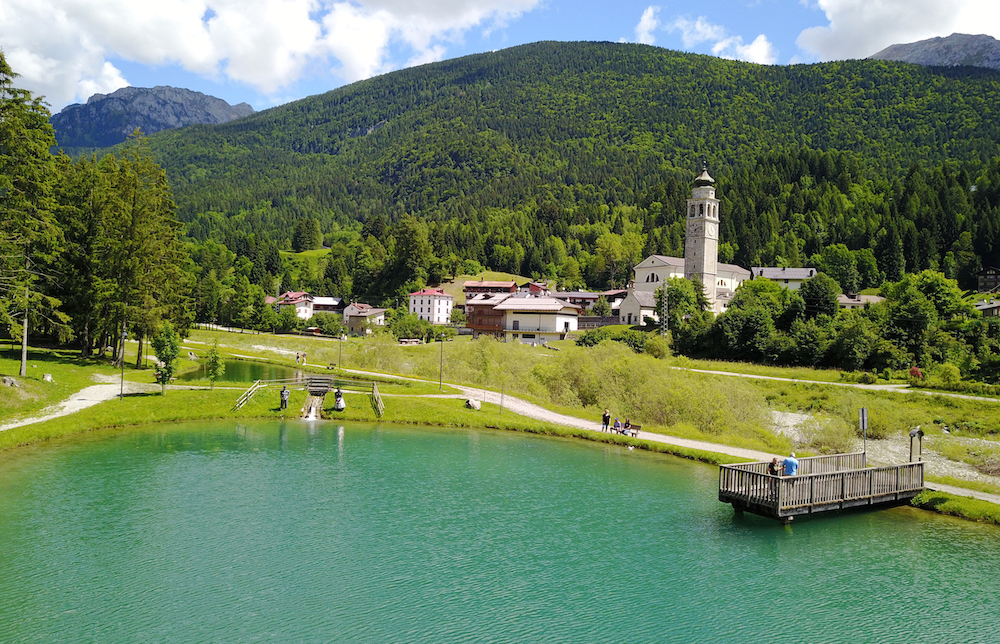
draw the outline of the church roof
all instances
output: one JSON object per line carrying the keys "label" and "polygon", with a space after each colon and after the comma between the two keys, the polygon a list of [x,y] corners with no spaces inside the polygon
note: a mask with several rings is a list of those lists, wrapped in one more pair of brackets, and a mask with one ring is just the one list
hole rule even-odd
{"label": "church roof", "polygon": [[699,187],[713,184],[714,180],[709,174],[706,167],[704,168],[701,174],[696,178],[695,182],[695,186]]}

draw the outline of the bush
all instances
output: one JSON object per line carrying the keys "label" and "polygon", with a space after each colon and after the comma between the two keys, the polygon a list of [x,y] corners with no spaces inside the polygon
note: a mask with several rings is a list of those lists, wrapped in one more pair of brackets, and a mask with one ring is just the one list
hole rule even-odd
{"label": "bush", "polygon": [[658,359],[664,359],[670,355],[670,351],[668,339],[666,337],[659,335],[655,335],[647,339],[644,348],[644,352]]}

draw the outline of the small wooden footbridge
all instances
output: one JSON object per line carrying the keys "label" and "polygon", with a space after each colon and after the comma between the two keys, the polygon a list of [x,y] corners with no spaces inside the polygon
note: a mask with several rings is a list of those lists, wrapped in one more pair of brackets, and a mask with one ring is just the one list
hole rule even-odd
{"label": "small wooden footbridge", "polygon": [[233,409],[239,409],[252,399],[261,389],[286,387],[290,389],[302,389],[309,393],[302,411],[303,417],[316,417],[323,408],[324,397],[332,391],[340,391],[346,393],[367,393],[373,409],[377,417],[381,418],[384,414],[385,406],[376,382],[368,380],[315,375],[307,375],[298,378],[263,380],[257,380],[243,393],[234,405]]}
{"label": "small wooden footbridge", "polygon": [[795,516],[855,507],[904,503],[924,489],[924,463],[920,461],[882,467],[868,467],[865,452],[799,458],[799,472],[793,476],[775,476],[767,474],[767,462],[754,462],[720,466],[719,500],[731,504],[736,512],[748,512],[789,522]]}

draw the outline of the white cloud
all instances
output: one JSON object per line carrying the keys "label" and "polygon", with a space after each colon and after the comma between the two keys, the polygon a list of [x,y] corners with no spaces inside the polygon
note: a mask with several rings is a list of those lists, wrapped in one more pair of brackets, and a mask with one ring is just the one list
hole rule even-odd
{"label": "white cloud", "polygon": [[796,41],[799,47],[821,60],[830,60],[867,57],[892,44],[913,42],[954,33],[987,34],[1000,39],[1000,4],[995,0],[816,0],[815,5],[825,13],[829,24],[803,30]]}
{"label": "white cloud", "polygon": [[660,27],[660,22],[657,16],[660,8],[656,6],[650,5],[643,13],[639,22],[635,28],[635,33],[636,41],[643,44],[651,45],[655,43],[655,37],[652,33]]}
{"label": "white cloud", "polygon": [[[444,58],[448,44],[459,42],[468,30],[481,25],[487,31],[537,7],[543,0],[1,0],[0,5],[0,43],[11,67],[21,74],[20,85],[44,96],[57,108],[74,100],[83,100],[96,91],[106,93],[129,83],[109,60],[115,58],[146,65],[176,65],[202,76],[233,80],[272,94],[295,83],[305,75],[330,69],[343,80],[357,80],[403,65],[419,64]],[[391,52],[408,56],[406,61],[391,59]]]}
{"label": "white cloud", "polygon": [[680,31],[684,45],[689,48],[706,41],[719,41],[725,38],[726,30],[721,26],[709,23],[703,15],[694,21],[681,17],[677,18],[671,26],[670,31]]}
{"label": "white cloud", "polygon": [[680,31],[684,46],[690,48],[704,42],[712,42],[712,51],[714,55],[724,58],[733,59],[762,64],[774,64],[777,60],[777,50],[763,34],[759,35],[749,44],[745,44],[742,36],[728,36],[725,28],[711,23],[703,16],[693,21],[683,17],[677,18],[670,27],[670,31]]}
{"label": "white cloud", "polygon": [[777,50],[762,33],[751,44],[744,44],[742,37],[736,36],[727,38],[714,44],[712,50],[714,54],[720,57],[745,61],[754,63],[771,65],[777,63]]}

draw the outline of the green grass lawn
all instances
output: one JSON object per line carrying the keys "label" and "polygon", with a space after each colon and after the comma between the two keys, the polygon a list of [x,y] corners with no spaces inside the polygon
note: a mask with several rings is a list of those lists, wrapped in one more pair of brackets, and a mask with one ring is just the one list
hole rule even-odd
{"label": "green grass lawn", "polygon": [[[19,376],[20,362],[20,349],[10,350],[9,345],[0,352],[0,375],[14,377],[19,387],[0,387],[0,424],[33,413],[67,398],[72,394],[95,383],[93,374],[115,375],[119,373],[107,360],[95,359],[84,360],[79,358],[77,351],[39,348],[29,348],[27,376],[23,378]],[[44,382],[43,374],[52,374],[53,382]],[[132,371],[126,366],[126,374]]]}

